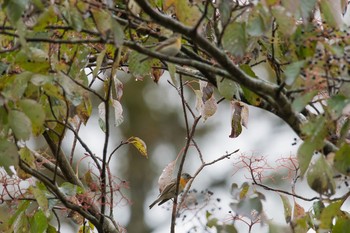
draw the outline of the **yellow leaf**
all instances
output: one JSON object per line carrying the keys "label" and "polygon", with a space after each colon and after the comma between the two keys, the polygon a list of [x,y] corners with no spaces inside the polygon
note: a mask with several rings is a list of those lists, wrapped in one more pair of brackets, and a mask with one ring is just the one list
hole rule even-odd
{"label": "yellow leaf", "polygon": [[141,139],[137,137],[131,137],[126,141],[129,143],[133,144],[137,150],[141,153],[141,155],[147,158],[148,158],[147,151],[147,147],[144,141]]}
{"label": "yellow leaf", "polygon": [[164,0],[163,3],[163,9],[164,11],[169,10],[167,9],[174,5],[176,4],[176,0]]}

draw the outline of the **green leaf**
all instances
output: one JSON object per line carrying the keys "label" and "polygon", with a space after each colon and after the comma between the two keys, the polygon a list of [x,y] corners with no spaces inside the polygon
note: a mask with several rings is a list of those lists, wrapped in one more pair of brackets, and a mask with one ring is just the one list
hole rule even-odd
{"label": "green leaf", "polygon": [[114,44],[117,48],[123,45],[125,34],[124,36],[124,31],[122,26],[113,18],[111,18],[111,30],[113,37]]}
{"label": "green leaf", "polygon": [[308,20],[310,16],[314,10],[315,9],[317,0],[301,0],[300,3],[299,9],[300,9],[302,17],[304,20]]}
{"label": "green leaf", "polygon": [[249,16],[247,27],[247,32],[249,35],[259,37],[257,36],[262,36],[266,30],[267,26],[266,28],[265,22],[261,13],[257,11],[253,11]]}
{"label": "green leaf", "polygon": [[148,60],[142,61],[145,57],[145,56],[141,54],[134,51],[133,50],[130,54],[129,59],[129,69],[131,74],[138,79],[142,79],[148,75],[151,71],[151,65],[152,63]]}
{"label": "green leaf", "polygon": [[46,84],[47,83],[52,83],[53,81],[53,76],[49,75],[35,74],[34,73],[30,80],[30,82],[36,86],[42,86]]}
{"label": "green leaf", "polygon": [[47,229],[46,233],[57,233],[57,231],[55,227],[49,224],[47,228]]}
{"label": "green leaf", "polygon": [[329,196],[334,194],[336,185],[335,184],[335,180],[334,182],[333,175],[334,175],[331,167],[325,159],[325,158],[322,154],[317,160],[315,163],[311,164],[307,174],[307,181],[310,187],[315,191],[322,195],[326,195]]}
{"label": "green leaf", "polygon": [[343,203],[343,200],[339,201],[335,201],[330,204],[325,208],[323,210],[321,214],[320,221],[320,226],[319,224],[320,230],[328,230],[332,229],[332,227],[335,217],[338,216],[342,214],[342,212],[340,209]]}
{"label": "green leaf", "polygon": [[220,19],[222,23],[223,26],[226,26],[228,24],[231,17],[232,9],[233,5],[233,1],[229,0],[222,0],[218,2],[220,3],[219,4],[218,9],[220,13]]}
{"label": "green leaf", "polygon": [[240,86],[235,82],[229,79],[220,77],[217,77],[217,87],[219,92],[225,99],[229,100],[233,100],[234,98],[235,97],[239,95]]}
{"label": "green leaf", "polygon": [[[175,2],[174,0],[175,10],[176,16],[177,16],[180,22],[187,26],[195,26],[201,16],[201,13],[198,8],[197,5],[191,4],[186,0],[176,0]],[[210,9],[210,4],[209,7]]]}
{"label": "green leaf", "polygon": [[49,212],[49,205],[48,200],[46,196],[44,191],[43,190],[38,188],[38,187],[31,186],[29,189],[33,194],[38,204],[45,215],[47,217],[49,217],[50,213]]}
{"label": "green leaf", "polygon": [[10,110],[8,116],[8,120],[10,128],[12,129],[15,136],[18,140],[27,140],[30,138],[32,127],[30,119],[27,116],[27,115],[20,111],[16,110]]}
{"label": "green leaf", "polygon": [[171,80],[174,85],[177,86],[178,84],[178,82],[176,78],[176,66],[172,63],[167,62],[168,70],[170,77]]}
{"label": "green leaf", "polygon": [[350,145],[346,143],[344,144],[343,144],[341,148],[337,151],[336,152],[334,159],[334,166],[336,170],[345,175],[350,175]]}
{"label": "green leaf", "polygon": [[302,61],[299,61],[289,64],[286,66],[284,74],[286,75],[286,77],[285,81],[286,85],[290,85],[289,86],[293,84],[295,80],[299,75],[301,70],[301,68],[303,68],[306,62],[304,60],[300,60]]}
{"label": "green leaf", "polygon": [[24,211],[20,213],[14,224],[13,228],[15,233],[24,232],[30,232],[30,224],[28,220],[28,218],[25,213],[25,211]]}
{"label": "green leaf", "polygon": [[4,167],[4,168],[8,174],[12,174],[12,171],[8,168],[11,166],[17,166],[19,160],[17,148],[15,144],[6,140],[2,139],[1,141],[0,139],[0,166]]}
{"label": "green leaf", "polygon": [[59,188],[61,192],[68,196],[75,196],[77,194],[82,194],[84,191],[82,187],[75,185],[72,184],[67,182],[64,182]]}
{"label": "green leaf", "polygon": [[303,134],[307,135],[310,140],[315,146],[315,148],[320,149],[322,148],[324,144],[324,140],[327,135],[328,131],[326,126],[327,122],[326,118],[323,116],[319,116],[315,118],[302,125],[302,130]]}
{"label": "green leaf", "polygon": [[42,211],[39,209],[34,215],[33,217],[29,219],[31,232],[40,233],[44,233],[48,227],[48,220]]}
{"label": "green leaf", "polygon": [[37,32],[42,30],[49,25],[51,25],[55,22],[57,21],[57,16],[55,11],[55,7],[54,5],[50,5],[49,7],[44,9],[44,11],[39,17],[37,20],[37,22],[33,29],[33,30]]}
{"label": "green leaf", "polygon": [[77,31],[79,32],[83,29],[84,25],[84,21],[82,16],[76,7],[71,7],[68,9],[69,15],[68,19],[69,25]]}
{"label": "green leaf", "polygon": [[319,91],[316,90],[308,92],[303,95],[301,95],[296,98],[295,99],[292,104],[292,108],[294,112],[298,113],[302,111],[310,102],[318,92]]}
{"label": "green leaf", "polygon": [[92,8],[91,11],[92,14],[97,28],[100,33],[105,37],[107,36],[107,32],[111,29],[111,25],[110,14],[106,11],[102,9]]}
{"label": "green leaf", "polygon": [[64,89],[67,99],[75,106],[77,106],[82,103],[83,99],[83,89],[74,82],[71,79],[71,78],[62,73],[59,73],[55,78],[60,84],[63,89]]}
{"label": "green leaf", "polygon": [[[19,155],[21,160],[25,162],[31,168],[36,170],[35,159],[31,151],[26,147],[19,149]],[[32,177],[32,176],[24,171],[18,166],[16,170],[17,174],[18,177],[24,180],[29,178]]]}
{"label": "green leaf", "polygon": [[341,13],[342,12],[337,9],[340,9],[340,1],[326,0],[320,0],[319,7],[320,5],[320,9],[322,16],[323,20],[332,27],[337,28],[339,28],[342,24],[342,20]]}
{"label": "green leaf", "polygon": [[350,227],[350,219],[348,218],[338,218],[335,225],[334,226],[332,230],[332,233],[345,233],[349,231]]}
{"label": "green leaf", "polygon": [[279,25],[278,30],[282,32],[285,36],[289,36],[294,33],[294,32],[296,28],[295,19],[294,19],[292,14],[289,13],[286,9],[281,6],[275,6],[277,7],[273,7],[271,11],[272,15],[276,18],[277,24]]}
{"label": "green leaf", "polygon": [[251,219],[255,219],[256,216],[254,216],[253,217],[252,212],[254,209],[257,213],[261,213],[262,209],[262,204],[260,198],[256,197],[251,197],[253,198],[246,198],[242,200],[237,203],[231,203],[230,206],[232,209],[237,215],[241,215],[247,217]]}
{"label": "green leaf", "polygon": [[[268,233],[292,233],[292,231],[290,227],[288,226],[282,225],[278,225],[274,222],[270,221],[268,223],[269,229]],[[294,231],[293,233],[295,233]]]}
{"label": "green leaf", "polygon": [[25,200],[24,201],[20,201],[14,214],[10,215],[9,217],[10,217],[8,222],[9,226],[12,226],[16,220],[17,220],[21,213],[22,215],[28,208],[31,202],[32,201]]}
{"label": "green leaf", "polygon": [[23,73],[13,76],[10,77],[2,93],[5,97],[5,98],[16,101],[22,98],[23,95],[28,85],[28,81],[30,80],[32,73],[28,72],[23,72]]}
{"label": "green leaf", "polygon": [[311,159],[316,149],[315,145],[309,140],[305,140],[300,146],[297,153],[297,156],[300,168],[300,174],[302,178],[308,168],[311,161]]}
{"label": "green leaf", "polygon": [[350,99],[343,95],[342,94],[338,94],[333,96],[327,100],[327,106],[332,114],[332,115],[334,118],[335,119],[339,118],[343,113],[343,109],[350,103]]}
{"label": "green leaf", "polygon": [[93,79],[97,77],[98,73],[99,72],[103,61],[105,57],[106,51],[106,49],[102,50],[98,55],[96,61],[96,65],[92,73],[93,75]]}
{"label": "green leaf", "polygon": [[324,203],[321,201],[317,201],[313,203],[313,208],[314,216],[318,219],[319,219],[322,212],[325,207]]}
{"label": "green leaf", "polygon": [[280,197],[282,201],[284,208],[284,212],[286,223],[289,223],[291,221],[292,213],[292,207],[289,201],[288,197],[287,197],[284,195],[280,194]]}
{"label": "green leaf", "polygon": [[233,56],[242,57],[245,55],[247,44],[246,27],[244,23],[232,22],[234,23],[229,24],[225,30],[222,40],[223,45],[224,49],[231,53]]}
{"label": "green leaf", "polygon": [[29,0],[5,0],[4,5],[4,6],[6,9],[7,14],[12,24],[15,25],[17,22],[21,17],[25,9],[29,2],[27,1]]}
{"label": "green leaf", "polygon": [[33,100],[29,99],[23,99],[18,102],[18,104],[22,111],[28,116],[31,121],[32,129],[33,134],[36,136],[40,135],[45,129],[44,125],[45,119],[45,113],[43,108],[42,105]]}

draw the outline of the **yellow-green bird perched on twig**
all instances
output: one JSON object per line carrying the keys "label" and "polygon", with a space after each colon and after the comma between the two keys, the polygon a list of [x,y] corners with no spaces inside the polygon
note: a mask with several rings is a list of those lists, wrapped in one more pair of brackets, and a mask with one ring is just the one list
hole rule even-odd
{"label": "yellow-green bird perched on twig", "polygon": [[[171,181],[163,190],[160,194],[158,198],[149,206],[150,209],[156,204],[160,205],[164,203],[170,199],[175,197],[176,192],[176,183],[177,179],[176,178],[172,180]],[[178,190],[178,194],[183,190],[188,182],[192,177],[187,173],[182,173],[181,177],[180,178]]]}
{"label": "yellow-green bird perched on twig", "polygon": [[[181,48],[181,34],[175,33],[174,33],[167,39],[163,41],[162,41],[156,45],[153,51],[160,53],[164,55],[170,56],[174,56],[178,54],[180,52]],[[139,62],[142,62],[148,59],[150,59],[150,57],[148,57],[143,59]]]}

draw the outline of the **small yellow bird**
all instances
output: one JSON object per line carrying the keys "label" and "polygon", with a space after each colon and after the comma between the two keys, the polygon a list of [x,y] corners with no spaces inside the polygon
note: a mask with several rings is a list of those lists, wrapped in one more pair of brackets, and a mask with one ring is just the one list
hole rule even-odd
{"label": "small yellow bird", "polygon": [[[150,210],[155,204],[161,205],[170,199],[175,198],[176,184],[177,179],[176,178],[172,180],[171,181],[163,190],[160,194],[158,198],[149,206]],[[178,194],[183,190],[188,182],[192,177],[187,173],[182,173],[180,178],[178,190]]]}
{"label": "small yellow bird", "polygon": [[[154,51],[160,53],[164,55],[170,56],[174,56],[178,54],[180,52],[181,48],[181,34],[175,33],[173,33],[169,38],[163,41],[162,41],[156,45],[155,46]],[[150,58],[151,57],[149,57],[142,59],[141,62],[142,62]]]}

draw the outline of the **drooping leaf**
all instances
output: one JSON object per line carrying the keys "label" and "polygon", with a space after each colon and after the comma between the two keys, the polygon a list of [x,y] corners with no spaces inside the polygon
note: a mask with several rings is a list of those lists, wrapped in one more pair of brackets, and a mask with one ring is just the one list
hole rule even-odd
{"label": "drooping leaf", "polygon": [[201,114],[203,117],[204,121],[208,119],[208,118],[212,116],[216,113],[217,107],[216,99],[215,98],[213,94],[211,97],[211,98],[204,102],[204,105],[202,109]]}
{"label": "drooping leaf", "polygon": [[221,0],[223,1],[219,1],[219,4],[218,9],[220,13],[220,19],[222,23],[223,26],[226,26],[229,21],[231,17],[232,9],[234,5],[234,2],[229,0]]}
{"label": "drooping leaf", "polygon": [[14,232],[30,232],[30,224],[28,220],[28,218],[25,213],[25,211],[24,211],[20,213],[17,219],[15,221],[13,225]]}
{"label": "drooping leaf", "polygon": [[320,0],[319,4],[322,15],[323,20],[325,21],[331,26],[335,28],[339,28],[342,24],[342,20],[341,11],[340,1],[326,0]]}
{"label": "drooping leaf", "polygon": [[96,61],[96,65],[92,73],[93,75],[93,79],[97,77],[97,76],[100,71],[101,66],[103,61],[105,57],[106,51],[106,49],[102,50],[98,55]]}
{"label": "drooping leaf", "polygon": [[149,60],[141,61],[146,58],[145,57],[145,56],[139,53],[132,51],[129,56],[129,61],[128,59],[129,65],[129,69],[131,74],[138,80],[140,79],[141,80],[146,77],[148,76],[151,71],[151,64],[152,64]]}
{"label": "drooping leaf", "polygon": [[130,137],[127,141],[127,142],[132,144],[141,154],[143,156],[147,158],[148,157],[147,152],[147,147],[145,142],[141,139],[137,137]]}
{"label": "drooping leaf", "polygon": [[112,105],[114,109],[114,116],[115,120],[114,122],[114,126],[117,127],[124,121],[123,114],[123,110],[122,106],[118,100],[113,100],[115,99],[111,100],[112,101]]}
{"label": "drooping leaf", "polygon": [[320,221],[319,229],[322,230],[328,230],[332,229],[332,226],[334,222],[335,217],[336,217],[342,214],[341,207],[343,203],[343,200],[339,200],[341,201],[335,201],[330,204],[325,208],[323,210],[321,214]]}
{"label": "drooping leaf", "polygon": [[45,119],[45,113],[43,108],[42,105],[33,100],[29,99],[23,99],[18,102],[19,108],[28,116],[31,121],[32,129],[33,134],[36,136],[40,135],[44,130],[45,129],[44,125]]}
{"label": "drooping leaf", "polygon": [[276,21],[279,26],[279,28],[278,28],[285,36],[289,36],[294,33],[294,32],[296,28],[295,20],[292,14],[288,13],[287,9],[281,6],[276,6],[272,8],[271,12],[274,17],[275,17]]}
{"label": "drooping leaf", "polygon": [[335,119],[339,118],[343,113],[344,108],[349,104],[350,104],[350,99],[343,95],[339,94],[331,97],[327,100],[327,108],[329,108],[329,110],[333,117]]}
{"label": "drooping leaf", "polygon": [[107,33],[111,28],[111,18],[110,14],[106,11],[102,9],[98,9],[92,8],[92,10],[91,11],[98,30],[102,35],[102,36],[106,38],[107,34]]}
{"label": "drooping leaf", "polygon": [[338,151],[337,150],[334,159],[334,165],[335,169],[341,173],[347,176],[350,175],[350,145],[346,143],[344,143]]}
{"label": "drooping leaf", "polygon": [[268,22],[266,22],[267,20],[263,18],[266,15],[262,15],[263,8],[262,10],[261,8],[259,12],[258,10],[252,12],[249,16],[247,27],[247,33],[252,36],[262,36],[267,29],[268,28],[266,24]]}
{"label": "drooping leaf", "polygon": [[300,3],[299,7],[300,9],[302,18],[303,18],[306,22],[313,11],[315,9],[317,0],[301,0]]}
{"label": "drooping leaf", "polygon": [[316,149],[316,147],[314,143],[310,140],[305,140],[300,146],[298,149],[297,156],[300,168],[300,172],[302,177],[303,177],[308,168],[311,161],[313,155]]}
{"label": "drooping leaf", "polygon": [[[45,194],[45,190],[42,189],[38,187],[31,186],[29,189],[33,194],[38,204],[45,215],[47,217],[51,216],[50,215],[49,210],[49,202]],[[39,182],[36,184],[40,184]],[[41,186],[43,186],[42,184]]]}
{"label": "drooping leaf", "polygon": [[224,49],[231,53],[233,56],[242,57],[243,57],[246,51],[247,46],[246,27],[244,23],[232,22],[234,23],[229,24],[226,29],[223,36],[222,41]]}
{"label": "drooping leaf", "polygon": [[295,81],[299,74],[300,74],[301,68],[303,68],[306,62],[302,60],[301,61],[297,61],[293,63],[289,64],[285,67],[284,73],[286,76],[286,77],[285,81],[286,85],[292,85]]}
{"label": "drooping leaf", "polygon": [[231,203],[230,206],[235,213],[249,218],[250,219],[254,220],[255,218],[252,214],[253,211],[257,211],[255,212],[260,213],[262,212],[262,205],[261,200],[257,197],[253,197],[249,198],[246,198],[242,200],[237,203]]}
{"label": "drooping leaf", "polygon": [[7,0],[9,1],[5,1],[4,6],[6,10],[6,12],[12,24],[15,25],[17,22],[21,17],[25,9],[28,4],[28,0]]}
{"label": "drooping leaf", "polygon": [[48,220],[47,218],[41,209],[39,209],[34,215],[33,217],[29,219],[30,227],[30,232],[45,233],[46,233],[46,229],[48,228]]}
{"label": "drooping leaf", "polygon": [[28,85],[28,82],[31,77],[32,73],[28,72],[24,72],[22,73],[11,77],[9,81],[5,86],[4,91],[3,89],[2,93],[7,99],[15,100],[14,101],[21,99]]}
{"label": "drooping leaf", "polygon": [[332,233],[341,233],[348,232],[350,228],[350,219],[348,218],[338,218],[335,225],[334,226],[332,230]]}
{"label": "drooping leaf", "polygon": [[67,17],[68,15],[67,19],[69,23],[69,25],[73,27],[77,32],[79,32],[83,29],[84,25],[84,20],[81,14],[77,8],[73,6],[72,6],[67,9],[68,12]]}
{"label": "drooping leaf", "polygon": [[92,174],[91,170],[89,170],[85,173],[84,178],[84,180],[89,188],[90,188],[91,191],[94,192],[98,191],[100,188],[99,182],[98,181]]}
{"label": "drooping leaf", "polygon": [[111,30],[113,37],[114,45],[118,48],[123,45],[124,39],[124,32],[122,27],[115,19],[111,18]]}
{"label": "drooping leaf", "polygon": [[27,209],[31,202],[32,201],[27,200],[23,200],[21,201],[20,201],[14,214],[11,215],[8,222],[9,226],[12,226],[19,217],[20,219],[20,215],[24,213]]}
{"label": "drooping leaf", "polygon": [[306,105],[308,105],[310,102],[318,92],[319,91],[314,90],[314,91],[307,92],[306,94],[298,96],[294,101],[293,100],[292,107],[293,111],[297,112],[298,113],[304,109]]}
{"label": "drooping leaf", "polygon": [[287,223],[289,223],[291,221],[292,213],[292,207],[288,198],[284,195],[280,194],[280,197],[282,201],[284,209],[284,214],[286,222]]}
{"label": "drooping leaf", "polygon": [[305,211],[303,207],[296,202],[294,202],[293,218],[294,219],[299,219],[305,216]]}
{"label": "drooping leaf", "polygon": [[59,186],[59,190],[63,193],[68,196],[75,196],[77,194],[82,194],[84,190],[83,189],[82,187],[76,185],[72,185],[74,184],[67,182],[65,182]]}
{"label": "drooping leaf", "polygon": [[120,101],[123,95],[123,89],[124,87],[122,82],[115,76],[116,77],[113,77],[114,86],[115,90],[115,99],[119,101]]}
{"label": "drooping leaf", "polygon": [[27,116],[27,115],[20,111],[16,110],[11,110],[10,112],[9,110],[8,119],[9,125],[13,131],[13,132],[17,139],[22,140],[28,140],[31,134],[32,129],[32,125],[30,120]]}
{"label": "drooping leaf", "polygon": [[239,95],[239,91],[240,89],[239,85],[235,82],[229,79],[225,78],[217,77],[217,87],[220,94],[226,99],[231,101],[234,97]]}
{"label": "drooping leaf", "polygon": [[[30,168],[35,169],[36,169],[35,163],[35,159],[31,151],[26,147],[20,149],[19,153],[21,160],[23,160]],[[18,166],[16,166],[16,172],[18,177],[24,180],[29,178],[33,176],[29,174],[24,171]]]}
{"label": "drooping leaf", "polygon": [[334,194],[336,185],[335,184],[335,180],[334,182],[333,175],[334,175],[331,167],[325,159],[324,156],[321,155],[317,160],[315,163],[311,164],[307,174],[307,181],[310,187],[315,191],[322,195],[327,195],[329,196]]}
{"label": "drooping leaf", "polygon": [[18,164],[18,159],[19,159],[16,145],[15,144],[4,139],[0,139],[0,166],[4,168],[8,174],[12,174],[12,171],[8,168],[11,166],[17,166]]}
{"label": "drooping leaf", "polygon": [[249,113],[248,106],[243,103],[244,102],[236,101],[231,101],[232,110],[231,127],[231,133],[229,137],[234,138],[238,137],[241,134],[242,130],[242,126],[246,127],[247,128]]}
{"label": "drooping leaf", "polygon": [[189,2],[191,1],[185,0],[176,0],[178,1],[174,1],[175,13],[179,20],[179,21],[188,26],[195,26],[197,22],[201,16],[201,13],[197,7],[197,6],[194,5]]}
{"label": "drooping leaf", "polygon": [[174,64],[172,63],[167,63],[168,69],[169,74],[172,82],[176,87],[178,84],[176,77],[176,68]]}
{"label": "drooping leaf", "polygon": [[105,104],[106,103],[102,102],[98,105],[98,113],[99,117],[98,122],[99,120],[99,125],[103,132],[107,131],[106,130],[106,122],[105,124],[106,112]]}

